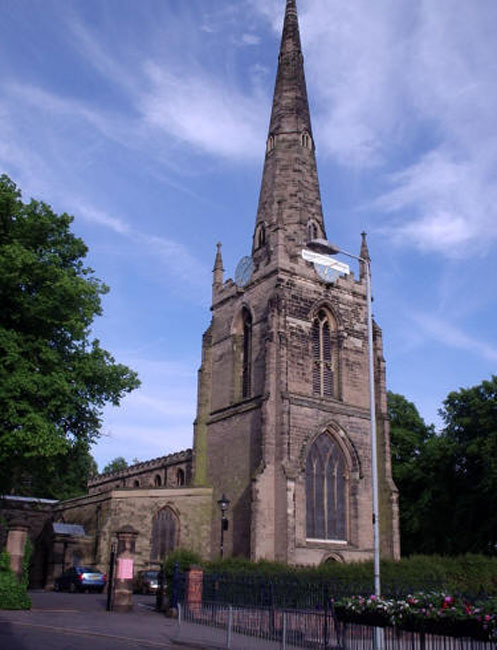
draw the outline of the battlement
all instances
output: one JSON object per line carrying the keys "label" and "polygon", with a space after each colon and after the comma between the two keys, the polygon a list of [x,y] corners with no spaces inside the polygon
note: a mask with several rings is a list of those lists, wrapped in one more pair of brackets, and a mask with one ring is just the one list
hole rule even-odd
{"label": "battlement", "polygon": [[166,487],[183,487],[190,483],[192,470],[192,450],[189,449],[135,464],[122,470],[100,474],[89,479],[88,484],[89,495],[114,489],[131,487],[135,488]]}

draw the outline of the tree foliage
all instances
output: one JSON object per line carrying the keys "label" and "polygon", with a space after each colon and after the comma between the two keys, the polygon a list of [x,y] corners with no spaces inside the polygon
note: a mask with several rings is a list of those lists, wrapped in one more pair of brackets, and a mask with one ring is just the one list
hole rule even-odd
{"label": "tree foliage", "polygon": [[115,472],[126,469],[128,468],[128,464],[125,458],[120,455],[111,461],[103,468],[102,473],[106,474],[107,473]]}
{"label": "tree foliage", "polygon": [[29,472],[36,464],[52,467],[67,454],[88,453],[89,445],[99,437],[103,406],[107,403],[118,405],[125,394],[140,385],[136,373],[119,363],[92,338],[90,329],[94,319],[102,313],[101,296],[109,290],[84,263],[88,247],[70,231],[73,218],[66,214],[58,215],[45,203],[33,200],[24,204],[17,186],[4,174],[0,178],[0,360],[0,490],[11,491],[29,482]]}
{"label": "tree foliage", "polygon": [[420,473],[420,460],[429,442],[434,439],[434,431],[432,426],[426,425],[414,404],[401,395],[388,392],[388,413],[390,421],[390,428],[393,477],[399,491],[399,510],[401,541],[401,548],[403,553],[408,555],[413,552],[423,552],[417,548],[422,541],[422,531],[423,525],[422,506],[420,502],[420,491],[423,487],[422,475]]}
{"label": "tree foliage", "polygon": [[450,447],[452,464],[453,491],[457,496],[457,500],[452,507],[452,527],[455,537],[451,551],[458,552],[462,549],[496,554],[497,550],[497,511],[495,507],[495,496],[497,492],[497,376],[493,376],[474,387],[461,389],[450,393],[444,402],[440,413],[445,422],[444,435]]}
{"label": "tree foliage", "polygon": [[494,505],[497,488],[497,376],[484,381],[480,385],[451,392],[444,401],[440,413],[446,426],[436,435],[431,427],[426,426],[414,405],[401,396],[389,393],[388,401],[391,426],[393,475],[399,489],[401,540],[402,553],[408,555],[415,553],[438,553],[448,555],[472,552],[497,554],[497,512]]}

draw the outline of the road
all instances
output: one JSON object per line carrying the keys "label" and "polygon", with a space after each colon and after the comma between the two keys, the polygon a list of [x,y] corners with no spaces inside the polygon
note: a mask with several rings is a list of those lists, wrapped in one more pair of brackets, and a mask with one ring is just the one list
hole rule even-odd
{"label": "road", "polygon": [[[133,595],[134,609],[129,614],[106,612],[106,596],[97,594],[75,594],[35,591],[30,593],[33,603],[32,609],[28,611],[0,611],[0,648],[7,650],[97,650],[147,649],[154,648],[170,649],[179,647],[173,642],[176,631],[176,621],[154,611],[155,600],[154,596]],[[206,648],[210,646],[201,644],[190,646],[182,644],[182,648]]]}

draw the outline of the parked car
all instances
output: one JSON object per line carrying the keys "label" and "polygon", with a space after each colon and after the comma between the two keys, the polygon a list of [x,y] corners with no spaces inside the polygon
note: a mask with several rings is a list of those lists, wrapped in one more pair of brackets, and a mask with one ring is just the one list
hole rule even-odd
{"label": "parked car", "polygon": [[67,590],[71,592],[81,591],[96,591],[100,593],[104,590],[107,580],[107,576],[97,569],[79,566],[77,567],[72,567],[63,572],[55,581],[54,587],[56,591],[62,591]]}
{"label": "parked car", "polygon": [[159,570],[147,570],[138,572],[138,573],[135,579],[135,591],[141,593],[145,594],[150,593],[156,593],[158,589],[159,583]]}

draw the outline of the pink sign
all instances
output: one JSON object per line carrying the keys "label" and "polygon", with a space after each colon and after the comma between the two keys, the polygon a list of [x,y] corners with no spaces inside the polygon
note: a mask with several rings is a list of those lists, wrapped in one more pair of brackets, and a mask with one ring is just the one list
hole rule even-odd
{"label": "pink sign", "polygon": [[119,558],[117,565],[117,579],[133,579],[133,559],[123,558]]}

